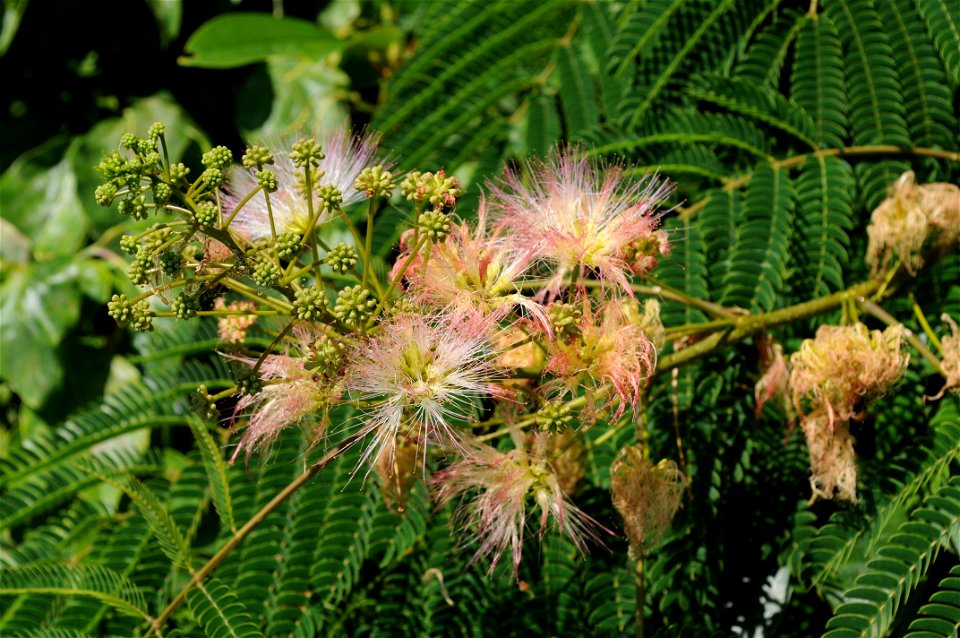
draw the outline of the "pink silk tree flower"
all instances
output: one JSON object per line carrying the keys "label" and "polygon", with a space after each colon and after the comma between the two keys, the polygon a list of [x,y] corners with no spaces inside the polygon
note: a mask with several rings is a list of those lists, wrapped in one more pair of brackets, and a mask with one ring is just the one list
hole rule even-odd
{"label": "pink silk tree flower", "polygon": [[[365,199],[365,194],[354,187],[355,180],[363,169],[378,163],[376,157],[378,135],[351,137],[347,130],[318,136],[324,155],[318,166],[319,181],[313,184],[314,190],[312,194],[314,214],[323,214],[317,223],[328,221],[334,211],[322,211],[322,202],[315,190],[319,185],[334,185],[343,196],[342,207]],[[292,141],[277,143],[274,154],[275,164],[268,166],[277,176],[278,189],[270,195],[270,203],[277,233],[304,233],[308,220],[308,208],[306,198],[300,187],[302,169],[297,169],[289,157]],[[242,207],[229,226],[233,231],[251,242],[271,237],[271,226],[265,197],[259,193]],[[245,196],[259,185],[254,171],[235,166],[230,172],[223,199],[224,216],[228,219]]]}
{"label": "pink silk tree flower", "polygon": [[657,210],[672,190],[672,185],[649,175],[635,181],[627,180],[619,167],[598,165],[584,156],[578,158],[576,149],[567,149],[551,162],[529,164],[530,184],[525,183],[518,171],[509,170],[501,184],[491,186],[496,212],[494,221],[504,226],[520,251],[531,253],[551,268],[552,276],[545,290],[548,296],[555,295],[562,286],[564,277],[578,273],[582,278],[588,271],[621,287],[632,296],[628,276],[633,269],[630,260],[638,241],[652,238],[661,215]]}
{"label": "pink silk tree flower", "polygon": [[[533,264],[533,254],[521,250],[507,242],[500,227],[488,231],[486,204],[481,200],[478,211],[478,220],[473,229],[463,220],[452,226],[450,233],[443,241],[430,247],[429,258],[418,257],[406,268],[405,276],[410,294],[429,305],[440,308],[451,306],[465,312],[470,311],[500,319],[515,307],[519,307],[549,331],[549,322],[542,304],[522,294],[519,288],[525,274]],[[409,258],[411,240],[408,236],[404,242],[407,252],[401,259]]]}
{"label": "pink silk tree flower", "polygon": [[[231,459],[233,463],[243,449],[249,457],[253,452],[269,448],[285,427],[300,422],[309,416],[322,412],[339,399],[343,391],[338,379],[310,369],[305,365],[308,361],[307,356],[318,335],[301,324],[292,330],[297,342],[291,353],[266,355],[257,373],[264,384],[259,393],[242,396],[236,405],[235,416],[246,412],[249,416],[244,434]],[[253,368],[257,361],[256,357],[229,357]]]}
{"label": "pink silk tree flower", "polygon": [[562,335],[548,345],[549,354],[546,371],[558,375],[572,390],[587,380],[597,387],[608,384],[615,394],[608,403],[619,401],[612,418],[620,418],[627,406],[635,408],[642,392],[656,367],[656,349],[639,323],[632,322],[619,303],[612,299],[595,312],[584,302],[585,311],[574,334]]}
{"label": "pink silk tree flower", "polygon": [[560,532],[566,534],[580,551],[586,551],[588,540],[602,544],[599,532],[612,533],[578,508],[568,499],[553,467],[546,459],[546,435],[540,434],[535,437],[533,449],[528,453],[516,434],[520,446],[506,453],[486,446],[436,474],[431,480],[435,498],[440,506],[459,499],[460,505],[454,518],[455,526],[467,528],[474,534],[470,542],[478,545],[471,562],[490,556],[489,574],[493,573],[502,555],[509,549],[512,559],[514,575],[518,575],[527,520],[532,517],[531,505],[539,509],[538,536],[543,537],[551,520]]}
{"label": "pink silk tree flower", "polygon": [[464,436],[458,430],[457,422],[473,420],[480,400],[487,397],[502,397],[506,392],[498,385],[499,373],[494,364],[495,352],[490,343],[497,329],[494,323],[479,316],[455,312],[427,315],[404,313],[384,323],[375,335],[355,348],[345,376],[345,384],[353,399],[371,403],[363,416],[364,422],[359,432],[361,437],[373,436],[359,462],[376,465],[385,453],[392,459],[399,444],[412,442],[422,454],[430,444],[463,449]]}

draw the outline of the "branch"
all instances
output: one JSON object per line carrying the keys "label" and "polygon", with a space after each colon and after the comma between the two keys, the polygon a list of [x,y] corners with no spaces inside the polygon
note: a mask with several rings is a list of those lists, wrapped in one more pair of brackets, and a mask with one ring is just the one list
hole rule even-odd
{"label": "branch", "polygon": [[[908,148],[891,145],[865,145],[821,150],[793,156],[779,160],[771,158],[769,163],[776,168],[790,168],[801,165],[810,157],[842,157],[864,155],[911,155],[944,159],[954,162],[960,162],[960,152],[923,147]],[[679,215],[681,219],[689,219],[702,209],[710,199],[709,195],[688,206],[679,208]],[[724,191],[731,191],[744,186],[748,184],[753,176],[750,172],[740,177],[726,181],[723,187]]]}
{"label": "branch", "polygon": [[661,358],[656,369],[660,371],[680,366],[708,354],[721,345],[733,343],[762,330],[820,314],[837,308],[849,300],[855,300],[868,297],[877,291],[880,286],[879,281],[868,281],[828,296],[767,313],[734,319],[728,329],[716,333],[684,349]]}
{"label": "branch", "polygon": [[169,618],[184,601],[189,590],[203,581],[266,517],[280,506],[287,498],[301,487],[343,451],[359,440],[360,436],[354,435],[329,452],[290,483],[259,511],[222,546],[199,570],[195,572],[190,580],[152,623],[144,638],[157,634]]}

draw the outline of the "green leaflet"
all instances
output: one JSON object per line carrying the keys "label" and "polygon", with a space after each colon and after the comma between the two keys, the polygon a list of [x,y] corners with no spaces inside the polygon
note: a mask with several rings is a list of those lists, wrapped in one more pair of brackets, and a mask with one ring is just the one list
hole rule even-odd
{"label": "green leaflet", "polygon": [[832,17],[840,34],[844,53],[844,62],[847,78],[852,139],[855,144],[895,144],[910,145],[910,137],[906,127],[902,88],[890,42],[880,17],[873,5],[865,0],[852,0],[848,2],[832,2],[827,5],[827,15]]}
{"label": "green leaflet", "polygon": [[262,637],[263,633],[259,630],[243,604],[227,586],[215,578],[208,578],[187,593],[187,603],[199,623],[203,626],[206,636],[213,638],[253,638]]}
{"label": "green leaflet", "polygon": [[791,98],[812,117],[817,141],[823,146],[833,148],[842,146],[848,123],[848,109],[843,61],[839,37],[832,19],[827,15],[821,15],[815,19],[808,17],[802,22],[796,46],[796,59],[791,77]]}
{"label": "green leaflet", "polygon": [[220,450],[202,421],[197,418],[188,418],[187,421],[194,436],[208,477],[214,503],[221,520],[228,529],[233,532],[237,532],[237,523],[234,517],[230,480],[230,475],[227,464],[222,455]]}
{"label": "green leaflet", "polygon": [[147,618],[146,605],[141,592],[128,581],[111,570],[97,566],[86,566],[70,567],[62,565],[42,565],[5,569],[3,581],[0,585],[0,595],[29,594],[33,595],[52,594],[89,597],[99,600],[123,613]]}
{"label": "green leaflet", "polygon": [[803,289],[812,291],[817,296],[824,296],[844,287],[844,273],[847,268],[849,240],[848,234],[854,226],[853,171],[846,161],[830,157],[823,158],[811,157],[801,168],[796,180],[797,208],[794,243],[798,250],[798,268]]}
{"label": "green leaflet", "polygon": [[773,308],[784,283],[789,255],[794,195],[792,183],[785,169],[762,163],[755,172],[748,187],[742,220],[738,228],[736,242],[730,252],[731,268],[726,275],[721,300],[725,305],[735,305],[745,308],[769,310]]}

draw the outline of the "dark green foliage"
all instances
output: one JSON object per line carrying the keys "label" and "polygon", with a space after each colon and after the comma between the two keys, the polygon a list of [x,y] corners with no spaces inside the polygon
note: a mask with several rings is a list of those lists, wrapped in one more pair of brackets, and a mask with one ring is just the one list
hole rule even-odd
{"label": "dark green foliage", "polygon": [[[633,633],[641,604],[647,636],[727,636],[734,626],[771,636],[955,636],[960,622],[960,509],[960,409],[954,397],[925,401],[943,382],[915,353],[906,379],[856,424],[860,503],[808,502],[809,458],[803,434],[772,402],[758,415],[752,390],[761,372],[757,338],[730,345],[691,365],[656,373],[642,410],[652,458],[677,460],[688,481],[682,509],[659,547],[646,557],[642,594],[609,495],[609,467],[620,448],[636,441],[637,423],[601,424],[586,432],[585,476],[573,500],[617,535],[585,557],[555,529],[525,544],[519,586],[510,579],[510,566],[474,563],[469,530],[451,529],[452,508],[436,508],[420,480],[397,512],[384,503],[378,476],[356,466],[358,448],[341,455],[263,520],[168,620],[164,636],[609,636]],[[836,0],[804,1],[625,0],[621,2],[439,1],[397,4],[402,29],[410,28],[409,54],[382,85],[384,98],[371,119],[402,170],[444,168],[464,181],[458,213],[471,216],[484,179],[495,179],[508,161],[550,154],[558,143],[573,142],[596,159],[620,164],[629,176],[656,170],[678,188],[663,222],[673,248],[644,285],[662,284],[690,296],[759,314],[837,292],[867,277],[862,258],[869,215],[903,171],[915,170],[919,181],[957,181],[957,163],[910,153],[914,148],[957,150],[960,8],[943,0]],[[156,319],[156,332],[134,336],[130,358],[142,374],[60,424],[11,439],[0,460],[0,634],[26,637],[141,636],[197,570],[270,500],[357,424],[355,415],[335,414],[328,440],[289,427],[267,454],[231,465],[233,399],[219,400],[207,422],[190,411],[189,397],[202,383],[212,396],[236,381],[220,357],[214,321]],[[956,255],[907,284],[942,339],[939,311],[960,314]],[[375,227],[375,270],[382,275],[407,218],[398,206],[384,206]],[[822,323],[838,323],[838,313],[774,328],[768,333],[790,353]],[[662,299],[662,319],[668,328],[717,320],[705,310]],[[910,303],[892,301],[885,308],[920,334]],[[272,324],[246,341],[257,348],[270,344]],[[789,586],[780,596],[764,586],[779,578]]]}
{"label": "dark green foliage", "polygon": [[742,217],[738,220],[736,240],[730,256],[731,267],[725,278],[722,299],[723,303],[748,308],[772,309],[784,283],[792,229],[791,224],[794,190],[789,177],[784,169],[763,164],[756,170],[748,187]]}

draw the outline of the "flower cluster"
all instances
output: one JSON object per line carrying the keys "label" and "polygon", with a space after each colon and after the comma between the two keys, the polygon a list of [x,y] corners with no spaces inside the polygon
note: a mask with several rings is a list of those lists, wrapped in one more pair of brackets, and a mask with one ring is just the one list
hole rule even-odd
{"label": "flower cluster", "polygon": [[[234,386],[215,395],[205,388],[196,395],[196,408],[208,418],[226,414],[240,437],[231,460],[264,451],[292,425],[307,429],[313,442],[362,447],[354,473],[378,482],[387,505],[402,510],[415,483],[429,486],[437,503],[458,502],[457,518],[476,540],[475,559],[489,559],[491,572],[508,551],[517,576],[528,527],[541,537],[551,528],[569,536],[580,550],[607,531],[572,502],[585,467],[586,433],[592,428],[613,428],[639,407],[666,336],[655,299],[640,307],[633,278],[647,276],[669,249],[666,233],[657,229],[670,185],[651,176],[631,179],[623,168],[595,163],[577,149],[561,150],[554,160],[526,165],[485,186],[477,211],[457,210],[465,190],[457,177],[442,170],[395,175],[378,150],[376,137],[324,134],[249,146],[240,153],[218,146],[202,154],[202,168],[171,164],[163,153],[166,132],[158,125],[147,138],[125,136],[122,149],[101,162],[106,182],[96,194],[102,205],[118,201],[122,213],[147,223],[119,243],[132,258],[130,280],[146,290],[133,300],[118,294],[109,311],[120,322],[148,330],[154,317],[218,319],[220,348],[236,369]],[[394,264],[383,261],[388,247],[375,245],[379,209],[388,201],[411,208]],[[355,415],[337,423],[335,412]]]}

